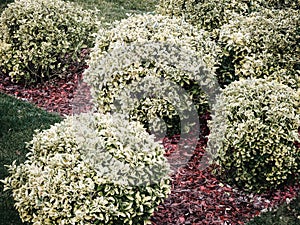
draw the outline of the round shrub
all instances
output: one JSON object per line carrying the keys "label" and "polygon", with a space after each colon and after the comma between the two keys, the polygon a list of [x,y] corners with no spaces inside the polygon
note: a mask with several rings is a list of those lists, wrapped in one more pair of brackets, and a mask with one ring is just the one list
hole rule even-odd
{"label": "round shrub", "polygon": [[300,140],[298,132],[298,128],[300,124],[299,108],[300,104],[299,94],[289,87],[274,81],[267,81],[263,79],[245,79],[247,80],[236,81],[227,86],[218,97],[217,102],[213,107],[214,113],[209,124],[210,132],[208,146],[208,151],[214,155],[214,162],[220,166],[220,172],[226,181],[233,183],[243,188],[248,191],[260,192],[270,189],[279,187],[284,184],[295,181],[295,175],[300,172],[300,151],[296,144]]}
{"label": "round shrub", "polygon": [[[136,15],[115,23],[111,29],[100,31],[95,46],[92,51],[89,63],[89,67],[85,72],[85,79],[91,86],[97,109],[102,112],[107,112],[115,109],[114,100],[123,94],[125,89],[131,88],[137,92],[143,90],[136,90],[135,88],[141,87],[141,81],[146,78],[163,78],[182,88],[197,107],[198,111],[202,111],[207,109],[208,103],[207,95],[201,87],[205,86],[214,85],[215,78],[214,74],[218,49],[215,43],[210,38],[207,32],[197,29],[191,25],[179,19],[173,19],[165,16],[145,14],[146,15]],[[161,91],[156,91],[158,86],[153,85],[151,86],[144,86],[144,92],[151,91],[153,92],[140,101],[132,112],[132,117],[137,117],[139,121],[146,123],[144,115],[149,113],[156,114],[163,118],[174,118],[178,113],[174,107],[156,94]],[[121,99],[121,104],[129,97],[127,96]],[[169,93],[165,89],[164,94]]]}
{"label": "round shrub", "polygon": [[264,8],[277,9],[299,9],[299,0],[290,0],[286,1],[280,0],[267,0],[269,1],[261,0],[250,1],[240,0],[195,0],[160,0],[158,5],[157,10],[160,14],[179,17],[183,17],[186,21],[203,29],[210,31],[214,31],[214,35],[218,35],[218,29],[223,25],[227,23],[234,18],[239,15],[248,15],[252,12],[263,10]]}
{"label": "round shrub", "polygon": [[257,6],[252,3],[247,1],[235,0],[236,1],[228,0],[175,0],[160,0],[159,5],[157,9],[158,12],[164,15],[169,15],[178,17],[182,17],[188,22],[194,25],[196,25],[205,30],[212,31],[219,28],[233,18],[239,14],[247,14]]}
{"label": "round shrub", "polygon": [[62,76],[63,72],[71,63],[79,60],[79,54],[82,48],[92,45],[94,40],[94,34],[97,30],[98,25],[96,14],[92,11],[84,10],[75,4],[60,0],[18,0],[8,5],[2,13],[0,19],[0,70],[11,77],[15,82],[19,81],[34,82],[48,79],[54,76]]}
{"label": "round shrub", "polygon": [[149,218],[155,209],[166,197],[170,191],[169,178],[169,165],[163,155],[164,151],[160,144],[154,141],[154,137],[148,134],[139,122],[130,122],[124,119],[122,115],[113,115],[93,114],[89,113],[67,118],[60,123],[56,124],[49,129],[36,134],[33,139],[28,145],[29,150],[28,159],[21,165],[12,164],[9,168],[10,176],[4,180],[5,189],[11,189],[15,200],[15,205],[23,221],[40,224],[147,224]]}
{"label": "round shrub", "polygon": [[265,78],[279,81],[284,83],[293,88],[299,88],[300,80],[299,76],[300,70],[299,28],[300,26],[299,11],[290,9],[282,10],[272,10],[266,9],[260,12],[255,12],[248,16],[239,16],[232,20],[227,24],[221,27],[220,32],[219,44],[222,46],[222,53],[220,58],[222,58],[221,66],[217,73],[219,81],[222,83],[227,84],[236,79],[253,77],[254,78]]}

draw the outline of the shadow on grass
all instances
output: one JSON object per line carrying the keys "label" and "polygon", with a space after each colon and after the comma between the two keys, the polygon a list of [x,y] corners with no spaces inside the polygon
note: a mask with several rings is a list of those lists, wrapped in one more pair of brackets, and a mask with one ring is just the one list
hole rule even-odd
{"label": "shadow on grass", "polygon": [[[48,113],[30,104],[14,98],[10,96],[0,93],[0,179],[4,179],[8,174],[6,167],[3,165],[10,165],[15,160],[19,163],[24,162],[27,151],[25,147],[25,143],[31,140],[35,130],[41,130],[49,128],[51,124],[53,124],[62,120],[62,118],[57,115]],[[13,205],[14,203],[10,192],[3,192],[3,184],[0,182],[0,225],[15,225],[22,224],[19,218],[18,214]]]}

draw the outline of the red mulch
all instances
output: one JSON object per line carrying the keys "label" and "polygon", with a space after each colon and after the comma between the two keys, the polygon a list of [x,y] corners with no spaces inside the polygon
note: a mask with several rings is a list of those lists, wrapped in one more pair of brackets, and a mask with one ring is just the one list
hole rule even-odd
{"label": "red mulch", "polygon": [[[282,190],[278,190],[271,193],[252,195],[247,194],[219,181],[212,173],[209,167],[203,170],[199,164],[200,159],[204,153],[204,148],[206,143],[206,139],[202,138],[189,162],[178,170],[172,177],[172,192],[163,204],[161,204],[151,219],[153,225],[181,224],[202,225],[208,224],[223,225],[229,225],[242,224],[255,216],[259,215],[262,210],[273,208],[286,201],[293,199],[299,192],[300,188],[300,184],[292,186],[287,186]],[[70,69],[65,79],[56,79],[50,82],[34,86],[17,85],[12,83],[6,76],[0,74],[0,91],[32,103],[50,112],[54,112],[64,115],[68,115],[88,110],[91,108],[90,99],[91,99],[88,86],[81,82],[84,65],[79,69],[74,66]],[[170,160],[176,153],[176,145],[178,138],[174,137],[169,139],[165,138],[164,143],[166,150],[166,155]],[[202,118],[204,122],[201,129],[204,136],[208,131],[205,123],[207,116]]]}
{"label": "red mulch", "polygon": [[11,82],[10,78],[0,73],[0,91],[7,94],[14,96],[19,99],[32,103],[45,110],[49,112],[57,113],[63,116],[65,115],[69,115],[90,110],[92,106],[90,93],[88,85],[82,81],[82,72],[85,68],[85,66],[78,70],[75,66],[71,66],[69,72],[64,79],[56,78],[50,81],[45,82],[41,84],[34,85],[28,86],[24,84],[16,84]]}
{"label": "red mulch", "polygon": [[[202,140],[196,149],[188,164],[182,168],[181,167],[173,177],[172,186],[172,192],[168,198],[153,215],[152,220],[153,225],[169,224],[206,225],[232,225],[243,224],[267,209],[275,208],[282,203],[287,202],[296,197],[300,190],[300,185],[287,186],[282,189],[262,194],[249,194],[223,183],[212,174],[212,167],[207,167],[204,171],[199,163],[201,158],[205,152],[204,148],[206,141]],[[164,140],[175,149],[174,144],[177,140]],[[167,157],[172,157],[172,153],[171,155]]]}

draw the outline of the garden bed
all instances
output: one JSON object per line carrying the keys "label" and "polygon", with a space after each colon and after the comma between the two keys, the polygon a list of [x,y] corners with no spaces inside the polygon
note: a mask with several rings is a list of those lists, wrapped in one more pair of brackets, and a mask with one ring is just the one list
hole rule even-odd
{"label": "garden bed", "polygon": [[[196,149],[188,164],[181,167],[172,177],[172,192],[163,204],[160,205],[158,209],[151,218],[152,223],[156,225],[169,224],[233,224],[242,224],[265,211],[275,208],[284,203],[289,202],[296,197],[300,190],[300,184],[285,187],[281,190],[256,195],[244,193],[235,188],[221,182],[212,173],[212,168],[208,168],[201,170],[199,163],[201,158],[204,154],[207,140],[205,137],[209,133],[206,123],[210,115],[202,115],[201,120],[202,139],[200,138]],[[13,83],[8,79],[0,75],[0,91],[13,96],[23,101],[31,102],[37,106],[51,112],[59,113],[62,116],[85,111],[91,109],[90,96],[89,87],[82,82],[82,72],[86,66],[79,68],[71,67],[67,79],[57,79],[35,86],[18,85]],[[176,148],[179,138],[175,136],[171,138],[165,138],[163,142],[166,150],[166,158],[178,157],[178,152],[176,152]]]}
{"label": "garden bed", "polygon": [[[189,224],[200,225],[204,224],[227,225],[244,224],[248,221],[264,212],[274,209],[284,204],[288,204],[300,194],[300,184],[288,185],[281,189],[261,194],[250,194],[243,192],[235,187],[222,182],[212,172],[213,166],[202,168],[199,162],[205,153],[205,149],[209,132],[207,125],[210,116],[208,113],[200,116],[201,130],[201,134],[196,148],[188,163],[179,168],[172,176],[171,193],[164,203],[160,205],[151,218],[152,225],[179,224]],[[6,76],[0,72],[0,92],[7,94],[16,98],[16,102],[23,101],[31,103],[40,108],[52,113],[58,113],[62,119],[66,115],[70,115],[88,111],[92,109],[90,90],[87,84],[83,82],[83,71],[88,67],[83,64],[73,64],[67,71],[64,79],[56,78],[50,81],[35,85],[15,84]],[[110,22],[116,18],[124,18],[126,13],[138,12],[147,10],[148,11],[154,7],[154,1],[151,0],[148,7],[146,3],[140,6],[140,1],[133,1],[129,8],[124,7],[127,1],[99,1],[99,5],[105,2],[105,10],[98,12],[106,17],[103,21]],[[285,210],[279,210],[279,213],[268,223],[273,225],[274,221],[281,225],[280,218],[284,218],[282,224],[287,224],[292,225],[295,220],[298,220],[295,224],[299,224],[299,214],[296,204],[292,204],[296,209],[285,206]],[[177,147],[179,136],[174,136],[161,140],[166,150],[165,156],[170,160],[182,156]],[[8,212],[4,218],[0,218],[0,224],[11,224]],[[17,150],[13,157],[17,160],[24,161],[24,154],[21,158]],[[86,7],[93,8],[93,4],[97,4],[96,1],[86,1]],[[13,212],[11,201],[5,211]],[[286,213],[291,219],[284,219]],[[2,208],[7,206],[5,204],[0,202]],[[262,220],[259,224],[268,225]],[[14,143],[14,140],[5,140],[8,142]],[[84,3],[84,1],[79,0],[74,2]],[[88,53],[85,49],[82,56]],[[103,12],[108,9],[113,11]],[[1,190],[0,196],[4,195]],[[137,8],[142,7],[140,11]]]}

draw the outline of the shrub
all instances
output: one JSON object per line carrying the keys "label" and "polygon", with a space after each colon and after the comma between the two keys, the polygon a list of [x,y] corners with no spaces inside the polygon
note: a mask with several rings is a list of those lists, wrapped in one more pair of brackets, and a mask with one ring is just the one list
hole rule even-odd
{"label": "shrub", "polygon": [[154,137],[148,134],[139,123],[126,121],[121,115],[83,114],[75,117],[68,117],[60,123],[56,124],[49,129],[36,134],[33,139],[28,145],[30,152],[25,163],[17,166],[15,162],[9,167],[10,176],[4,180],[5,189],[12,189],[15,205],[23,221],[39,224],[146,224],[150,216],[155,209],[164,199],[170,191],[169,178],[169,166],[163,155],[164,151],[160,144],[154,141]]}
{"label": "shrub", "polygon": [[257,6],[250,2],[238,0],[233,1],[231,0],[167,0],[160,0],[157,10],[160,13],[164,15],[169,15],[179,17],[183,17],[188,22],[201,28],[206,30],[211,31],[218,29],[224,24],[239,14],[247,14]]}
{"label": "shrub", "polygon": [[213,108],[214,114],[209,125],[211,132],[209,136],[208,151],[215,155],[213,162],[220,166],[220,173],[229,183],[234,183],[248,191],[261,192],[265,190],[279,187],[285,183],[294,181],[296,178],[295,174],[299,173],[300,169],[300,158],[299,147],[295,144],[300,140],[298,132],[298,128],[300,124],[299,109],[299,96],[294,90],[287,86],[274,81],[267,81],[263,79],[248,79],[246,80],[236,81],[227,86],[222,92]]}
{"label": "shrub", "polygon": [[[175,118],[178,112],[166,99],[169,92],[175,86],[182,87],[186,92],[190,99],[195,100],[194,104],[199,111],[206,110],[208,105],[207,95],[201,87],[206,86],[213,85],[215,80],[214,74],[216,61],[217,48],[206,32],[197,29],[187,23],[177,19],[172,19],[164,16],[147,14],[145,15],[136,15],[115,23],[113,28],[109,30],[100,31],[96,44],[91,54],[91,59],[89,62],[89,67],[85,72],[85,80],[92,86],[92,93],[97,107],[100,112],[107,112],[115,109],[114,101],[118,98],[125,108],[128,107],[125,103],[128,98],[133,99],[129,95],[125,95],[125,90],[131,89],[133,94],[145,92],[144,98],[140,99],[141,101],[135,104],[135,108],[131,108],[132,118],[136,118],[140,121],[146,124],[145,114],[158,115],[163,118]],[[161,88],[167,81],[155,85],[161,77],[173,83],[167,84],[164,90]],[[147,79],[155,82],[142,84],[142,80]]]}
{"label": "shrub", "polygon": [[266,1],[262,0],[258,0],[259,4],[264,7],[278,9],[288,9],[286,8],[298,9],[299,11],[300,7],[300,1],[298,0],[268,0]]}
{"label": "shrub", "polygon": [[269,1],[261,0],[248,1],[242,0],[197,0],[160,0],[158,5],[157,10],[160,14],[179,17],[183,17],[186,21],[203,29],[210,31],[214,31],[215,35],[218,35],[218,30],[222,25],[227,24],[230,20],[235,19],[236,16],[241,15],[248,15],[252,12],[263,10],[264,8],[277,9],[299,9],[299,0],[267,0]]}
{"label": "shrub", "polygon": [[35,82],[50,78],[54,76],[61,76],[71,62],[78,61],[81,49],[87,46],[92,46],[94,39],[93,33],[97,32],[97,19],[93,11],[87,11],[72,3],[66,2],[59,0],[18,0],[8,5],[2,13],[0,19],[0,70],[8,75],[15,81]]}
{"label": "shrub", "polygon": [[272,10],[266,9],[260,12],[255,12],[248,16],[238,16],[220,29],[220,34],[219,43],[222,47],[223,51],[221,55],[222,61],[222,65],[218,71],[218,78],[221,83],[227,84],[236,79],[252,77],[255,78],[266,78],[282,82],[293,88],[299,88],[300,81],[299,76],[299,71],[300,67],[299,60],[300,55],[299,44],[299,11],[290,9],[282,10]]}

